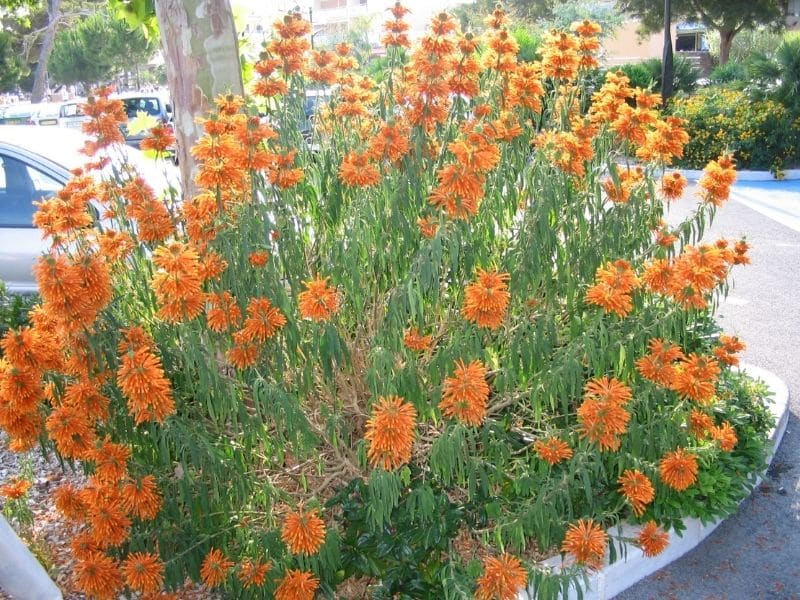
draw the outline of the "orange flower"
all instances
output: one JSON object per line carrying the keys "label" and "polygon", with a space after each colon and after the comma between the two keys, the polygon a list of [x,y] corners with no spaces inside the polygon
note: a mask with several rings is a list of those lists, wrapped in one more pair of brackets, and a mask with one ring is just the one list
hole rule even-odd
{"label": "orange flower", "polygon": [[276,600],[313,600],[317,589],[319,585],[319,581],[312,573],[293,569],[289,569],[280,581],[275,594]]}
{"label": "orange flower", "polygon": [[162,424],[166,418],[175,413],[175,405],[172,396],[171,384],[165,376],[161,361],[148,347],[142,346],[135,350],[128,350],[122,355],[117,373],[117,384],[127,399],[129,410],[134,417],[137,425],[147,421],[155,421]]}
{"label": "orange flower", "polygon": [[422,236],[428,239],[432,239],[435,237],[439,227],[438,221],[432,218],[422,219],[424,218],[419,218],[417,222],[421,232]]}
{"label": "orange flower", "polygon": [[265,250],[249,253],[248,260],[252,266],[257,267],[262,267],[266,265],[268,261],[269,257],[269,253]]}
{"label": "orange flower", "polygon": [[734,355],[746,349],[746,344],[740,340],[737,336],[730,336],[722,333],[718,340],[719,346],[712,351],[719,361],[730,366],[734,366],[739,364],[739,358]]}
{"label": "orange flower", "polygon": [[665,550],[669,544],[669,534],[660,529],[655,521],[651,520],[642,527],[637,536],[637,540],[639,545],[642,549],[644,556],[651,557],[656,556]]}
{"label": "orange flower", "polygon": [[631,504],[635,515],[640,516],[645,511],[645,506],[651,502],[655,496],[655,492],[651,481],[641,472],[635,469],[627,469],[623,473],[617,480],[621,487],[621,492]]}
{"label": "orange flower", "polygon": [[282,189],[286,189],[292,187],[304,179],[304,174],[302,169],[294,167],[296,153],[295,149],[281,154],[277,154],[275,157],[276,162],[274,167],[269,170],[269,178],[270,182]]}
{"label": "orange flower", "polygon": [[537,440],[534,445],[534,450],[539,456],[543,460],[554,466],[563,460],[569,460],[573,455],[573,451],[566,442],[555,437],[551,437],[544,440]]}
{"label": "orange flower", "polygon": [[715,397],[716,385],[721,370],[717,361],[710,357],[692,353],[682,359],[676,370],[676,375],[673,380],[671,388],[682,396],[706,405],[712,403]]}
{"label": "orange flower", "polygon": [[445,379],[442,390],[442,400],[438,406],[445,416],[456,419],[468,425],[478,426],[482,424],[486,414],[489,392],[489,387],[486,381],[487,369],[478,359],[466,365],[461,359],[455,362],[456,366],[454,376]]}
{"label": "orange flower", "polygon": [[82,499],[78,491],[72,484],[67,483],[59,486],[54,493],[54,502],[58,511],[71,521],[81,521],[85,520],[88,513],[88,508]]}
{"label": "orange flower", "polygon": [[239,331],[233,334],[234,345],[227,353],[227,358],[233,366],[240,370],[252,366],[257,362],[259,355],[259,346],[256,342],[250,341],[244,331]]}
{"label": "orange flower", "polygon": [[95,542],[103,548],[119,546],[127,540],[130,533],[131,521],[126,515],[122,503],[113,497],[102,497],[97,493],[94,499],[88,503],[88,519],[91,526],[91,533]]}
{"label": "orange flower", "polygon": [[380,465],[384,470],[395,470],[410,460],[416,422],[417,413],[413,405],[396,396],[384,397],[379,398],[373,409],[373,415],[368,421],[366,428],[365,438],[369,444],[368,451],[368,457],[373,467]]}
{"label": "orange flower", "polygon": [[173,242],[155,249],[152,262],[160,269],[153,277],[152,286],[159,304],[159,316],[169,322],[175,323],[185,320],[191,320],[203,311],[205,297],[202,291],[202,278],[200,258],[196,250],[187,244]]}
{"label": "orange flower", "polygon": [[234,563],[226,559],[225,555],[218,549],[212,548],[207,554],[202,564],[200,572],[201,579],[206,586],[211,587],[215,587],[224,582],[228,574]]}
{"label": "orange flower", "polygon": [[639,286],[639,281],[628,262],[620,259],[597,269],[596,274],[597,283],[588,290],[586,296],[586,302],[602,307],[606,312],[613,312],[624,318],[632,309],[631,292]]}
{"label": "orange flower", "polygon": [[31,482],[29,480],[21,478],[12,478],[12,480],[0,487],[0,495],[10,500],[16,500],[24,497],[31,486]]}
{"label": "orange flower", "polygon": [[271,567],[271,561],[264,563],[247,558],[242,561],[238,574],[239,579],[245,589],[255,586],[260,586],[264,584],[266,576]]}
{"label": "orange flower", "polygon": [[744,265],[752,263],[750,259],[747,255],[748,250],[750,249],[750,245],[745,241],[747,240],[742,239],[735,244],[734,249],[735,255],[733,261],[734,265]]}
{"label": "orange flower", "polygon": [[89,458],[95,462],[95,470],[94,475],[97,480],[105,484],[112,485],[127,477],[127,462],[131,455],[131,448],[122,444],[116,444],[107,440],[102,445],[90,452]]}
{"label": "orange flower", "polygon": [[77,409],[70,406],[61,406],[53,411],[47,418],[46,423],[47,430],[51,438],[55,443],[58,450],[61,455],[68,458],[83,458],[91,451],[94,445],[96,434],[86,416]]}
{"label": "orange flower", "polygon": [[699,438],[703,438],[710,433],[711,428],[714,426],[714,419],[709,415],[693,408],[690,413],[689,422],[689,426],[692,433]]}
{"label": "orange flower", "polygon": [[346,154],[340,167],[339,172],[339,177],[346,185],[354,187],[368,187],[377,184],[381,178],[380,174],[376,166],[370,162],[370,152],[365,152],[360,154],[351,151]]}
{"label": "orange flower", "polygon": [[263,342],[275,335],[276,332],[286,324],[286,319],[279,309],[272,306],[271,302],[266,298],[252,298],[248,304],[247,309],[248,316],[241,331],[243,340],[250,342]]}
{"label": "orange flower", "polygon": [[114,559],[99,552],[89,552],[85,558],[77,562],[74,568],[74,578],[77,588],[88,595],[101,600],[110,600],[115,599],[123,584],[122,577],[118,565]]}
{"label": "orange flower", "polygon": [[298,294],[299,309],[300,315],[304,318],[320,322],[329,320],[339,309],[340,301],[338,292],[336,288],[328,285],[329,277],[321,278],[318,274],[315,279],[304,282],[307,290]]}
{"label": "orange flower", "polygon": [[122,488],[121,493],[121,498],[122,504],[128,514],[135,516],[142,520],[153,520],[160,510],[162,502],[161,496],[158,490],[154,475],[146,475],[140,480],[126,483]]}
{"label": "orange flower", "polygon": [[729,197],[731,187],[736,180],[737,176],[733,162],[730,155],[724,155],[716,160],[710,161],[704,170],[704,174],[698,183],[700,190],[701,199],[716,206],[720,206],[726,202]]}
{"label": "orange flower", "polygon": [[90,557],[94,553],[98,553],[102,554],[102,547],[96,543],[90,531],[86,530],[73,537],[72,541],[70,543],[70,547],[75,557],[80,560],[85,560]]}
{"label": "orange flower", "polygon": [[575,557],[576,562],[598,569],[602,566],[607,543],[607,533],[600,528],[592,519],[581,519],[577,523],[570,525],[561,548],[562,552],[569,553]]}
{"label": "orange flower", "polygon": [[738,442],[738,437],[734,428],[729,422],[724,422],[719,426],[711,426],[708,430],[712,438],[720,443],[720,448],[726,452],[731,452],[735,447]]}
{"label": "orange flower", "polygon": [[484,573],[477,581],[478,586],[474,596],[478,600],[515,600],[528,583],[528,573],[516,556],[505,553],[497,557],[487,557],[484,561]]}
{"label": "orange flower", "polygon": [[206,311],[206,316],[209,329],[215,332],[220,333],[238,325],[241,319],[241,312],[235,298],[227,291],[215,294],[209,294],[208,298],[209,306]]}
{"label": "orange flower", "polygon": [[625,432],[630,415],[623,406],[631,399],[631,391],[627,386],[614,378],[603,377],[591,380],[585,387],[584,399],[577,411],[581,435],[600,445],[601,450],[618,450],[620,443],[618,436]]}
{"label": "orange flower", "polygon": [[478,281],[468,285],[465,290],[465,299],[462,311],[465,318],[479,326],[494,329],[499,328],[505,316],[510,299],[507,282],[510,278],[510,274],[497,272],[496,270],[486,271],[480,268],[477,271]]}
{"label": "orange flower", "polygon": [[150,553],[136,552],[128,555],[122,564],[122,571],[126,584],[133,590],[143,593],[155,593],[160,589],[163,583],[164,565],[157,554]]}
{"label": "orange flower", "polygon": [[678,449],[665,455],[659,463],[659,471],[661,479],[668,486],[678,491],[682,491],[688,488],[696,481],[696,477],[698,470],[698,466],[696,457],[682,448]]}
{"label": "orange flower", "polygon": [[635,362],[636,366],[640,374],[647,379],[663,386],[671,386],[676,376],[676,370],[673,363],[684,358],[683,353],[679,347],[670,343],[666,343],[659,339],[651,339],[648,343],[649,353]]}
{"label": "orange flower", "polygon": [[281,538],[287,545],[292,553],[311,555],[316,554],[325,542],[326,529],[324,521],[317,514],[317,509],[313,509],[305,513],[301,510],[297,512],[289,512],[285,519],[281,534]]}
{"label": "orange flower", "polygon": [[668,201],[680,199],[682,197],[687,181],[685,177],[679,172],[676,171],[662,177],[661,191],[664,198]]}
{"label": "orange flower", "polygon": [[428,335],[422,336],[416,327],[412,327],[405,332],[404,337],[404,345],[411,350],[421,352],[429,350],[432,345],[432,336]]}
{"label": "orange flower", "polygon": [[140,144],[140,149],[143,151],[151,150],[161,154],[175,148],[176,139],[171,126],[167,125],[156,125],[150,129],[148,136],[143,139]]}

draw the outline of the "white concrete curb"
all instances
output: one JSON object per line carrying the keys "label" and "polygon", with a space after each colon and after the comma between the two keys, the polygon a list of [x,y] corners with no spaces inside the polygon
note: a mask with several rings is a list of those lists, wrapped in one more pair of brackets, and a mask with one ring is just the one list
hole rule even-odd
{"label": "white concrete curb", "polygon": [[[609,600],[641,580],[664,567],[696,547],[718,527],[724,519],[704,525],[698,519],[688,518],[683,520],[686,528],[681,538],[671,532],[669,545],[666,550],[656,557],[650,558],[644,556],[640,548],[631,544],[626,544],[625,557],[618,556],[618,560],[612,564],[608,564],[598,571],[587,573],[588,585],[583,588],[583,600]],[[763,380],[773,394],[773,402],[769,407],[776,419],[776,424],[769,436],[773,444],[766,463],[770,463],[786,429],[788,421],[788,388],[784,382],[772,373],[756,366],[742,364],[740,368],[753,378]],[[616,535],[635,538],[640,526],[625,523],[618,527]],[[561,570],[562,562],[561,556],[556,556],[539,563],[555,571]],[[526,592],[521,592],[517,600],[534,600],[537,596],[535,590],[531,588]],[[575,600],[579,597],[573,587],[567,600]],[[761,481],[760,474],[757,482]]]}
{"label": "white concrete curb", "polygon": [[9,594],[16,600],[62,600],[62,594],[50,578],[45,570],[9,525],[4,517],[0,514],[0,588]]}
{"label": "white concrete curb", "polygon": [[[778,181],[771,171],[757,171],[743,170],[737,172],[737,181],[744,182],[769,181]],[[678,168],[679,169],[668,169],[666,173],[678,171],[689,181],[698,181],[705,173],[701,170],[686,170]],[[790,169],[782,172],[782,181],[793,180],[800,180],[800,169]]]}

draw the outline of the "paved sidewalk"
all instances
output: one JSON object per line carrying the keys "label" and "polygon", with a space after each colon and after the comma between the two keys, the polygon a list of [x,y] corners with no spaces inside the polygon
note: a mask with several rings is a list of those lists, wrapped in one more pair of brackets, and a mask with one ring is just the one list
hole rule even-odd
{"label": "paved sidewalk", "polygon": [[[783,379],[788,385],[790,414],[786,433],[763,483],[707,540],[682,558],[618,596],[617,600],[800,600],[800,406],[800,182],[748,183],[735,186],[734,198],[718,212],[714,225],[706,234],[705,240],[746,235],[753,248],[750,253],[753,265],[734,268],[733,285],[727,300],[719,309],[719,320],[725,331],[741,336],[749,346],[742,356],[746,362],[768,369]],[[691,192],[676,207],[676,214],[689,210],[694,201],[687,199]]]}

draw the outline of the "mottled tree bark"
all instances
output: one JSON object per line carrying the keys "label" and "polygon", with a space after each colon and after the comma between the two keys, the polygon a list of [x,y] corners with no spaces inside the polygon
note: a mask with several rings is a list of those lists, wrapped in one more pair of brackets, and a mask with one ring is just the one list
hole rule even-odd
{"label": "mottled tree bark", "polygon": [[184,197],[190,197],[195,194],[194,175],[196,167],[190,151],[202,132],[195,119],[206,114],[215,96],[229,92],[243,96],[243,87],[236,32],[229,0],[157,0],[155,4],[157,17],[160,29],[169,86],[172,97],[174,121],[177,140],[177,152],[181,173]]}
{"label": "mottled tree bark", "polygon": [[31,100],[32,103],[38,103],[43,101],[47,88],[47,68],[50,55],[53,47],[56,30],[59,21],[61,17],[61,0],[48,0],[48,24],[43,36],[37,64],[35,71]]}

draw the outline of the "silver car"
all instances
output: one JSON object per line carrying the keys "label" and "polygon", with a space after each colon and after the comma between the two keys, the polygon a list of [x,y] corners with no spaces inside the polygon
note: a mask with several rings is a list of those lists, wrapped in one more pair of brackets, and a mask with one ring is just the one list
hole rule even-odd
{"label": "silver car", "polygon": [[[0,130],[0,280],[4,281],[8,290],[13,293],[33,293],[38,289],[31,270],[35,262],[48,245],[40,231],[33,227],[34,202],[51,196],[60,190],[71,177],[70,170],[84,165],[89,159],[79,151],[87,138],[79,131],[59,127],[46,128],[19,126],[2,126]],[[159,194],[171,187],[177,190],[177,170],[170,164],[159,166],[140,152],[128,146],[114,148],[115,163],[126,162],[134,166]]]}

